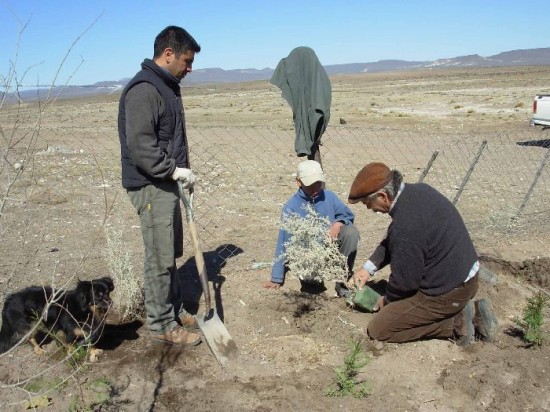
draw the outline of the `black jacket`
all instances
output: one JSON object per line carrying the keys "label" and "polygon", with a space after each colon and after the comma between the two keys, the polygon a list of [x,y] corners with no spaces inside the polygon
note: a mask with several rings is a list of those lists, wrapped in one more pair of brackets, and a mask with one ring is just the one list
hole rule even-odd
{"label": "black jacket", "polygon": [[414,295],[418,290],[430,296],[438,296],[448,292],[464,282],[478,257],[466,227],[458,211],[451,202],[431,186],[424,184],[406,184],[390,213],[392,219],[386,237],[375,250],[370,259],[379,269],[391,263],[391,273],[389,278],[386,296],[389,301],[399,300]]}
{"label": "black jacket", "polygon": [[121,149],[122,179],[122,186],[127,189],[135,189],[159,180],[169,179],[176,166],[189,168],[188,148],[183,107],[181,97],[179,82],[174,76],[149,59],[145,59],[142,64],[142,68],[126,86],[121,96],[119,104],[118,126]]}

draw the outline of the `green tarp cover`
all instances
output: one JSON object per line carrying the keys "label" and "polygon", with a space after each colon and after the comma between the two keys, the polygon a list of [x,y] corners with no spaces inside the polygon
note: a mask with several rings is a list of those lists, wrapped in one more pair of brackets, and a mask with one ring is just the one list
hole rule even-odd
{"label": "green tarp cover", "polygon": [[313,154],[316,146],[320,145],[320,138],[327,126],[330,118],[331,90],[330,80],[315,53],[310,47],[297,47],[287,57],[282,59],[277,66],[271,79],[270,83],[281,89],[283,98],[288,102],[292,109],[296,133],[295,144],[295,151],[298,156],[308,156]]}

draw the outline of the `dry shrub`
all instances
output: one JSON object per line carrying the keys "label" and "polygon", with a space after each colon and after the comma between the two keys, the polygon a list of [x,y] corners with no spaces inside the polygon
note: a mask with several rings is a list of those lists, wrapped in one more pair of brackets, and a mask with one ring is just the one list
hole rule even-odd
{"label": "dry shrub", "polygon": [[127,247],[123,244],[122,231],[111,226],[105,226],[105,233],[107,244],[106,256],[109,272],[114,281],[115,287],[113,294],[113,300],[115,307],[119,312],[122,320],[131,320],[140,318],[144,310],[144,306],[142,290],[142,277],[136,275],[133,269],[131,257]]}
{"label": "dry shrub", "polygon": [[289,234],[290,238],[285,244],[285,253],[277,258],[285,260],[291,273],[300,278],[320,282],[326,280],[341,280],[346,278],[346,258],[339,251],[339,244],[328,236],[328,231],[330,227],[330,222],[328,218],[319,216],[309,203],[305,208],[307,213],[304,218],[296,213],[284,214],[281,223],[281,228]]}

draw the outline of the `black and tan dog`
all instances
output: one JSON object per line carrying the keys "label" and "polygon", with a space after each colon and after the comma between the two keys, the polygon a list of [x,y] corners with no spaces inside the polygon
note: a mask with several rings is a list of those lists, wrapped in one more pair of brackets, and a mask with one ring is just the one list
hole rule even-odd
{"label": "black and tan dog", "polygon": [[7,296],[2,312],[2,324],[0,332],[0,353],[4,353],[11,348],[36,326],[28,341],[33,347],[35,353],[40,354],[45,353],[41,346],[50,337],[62,333],[65,345],[87,345],[91,346],[90,355],[90,361],[95,362],[101,350],[94,347],[101,335],[104,326],[106,315],[112,303],[110,295],[114,288],[113,280],[109,277],[105,277],[90,281],[79,281],[75,289],[71,290],[54,290],[50,287],[32,286]]}

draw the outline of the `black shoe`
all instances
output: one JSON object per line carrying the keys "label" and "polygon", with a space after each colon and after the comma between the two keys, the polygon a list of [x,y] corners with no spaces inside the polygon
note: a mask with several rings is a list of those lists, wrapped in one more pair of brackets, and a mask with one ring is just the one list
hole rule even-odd
{"label": "black shoe", "polygon": [[336,282],[335,287],[336,293],[338,297],[342,297],[347,298],[351,295],[351,290],[342,282]]}
{"label": "black shoe", "polygon": [[319,282],[319,281],[308,280],[304,280],[300,279],[301,287],[300,292],[312,294],[319,294],[324,292],[328,289],[325,286],[323,281]]}

